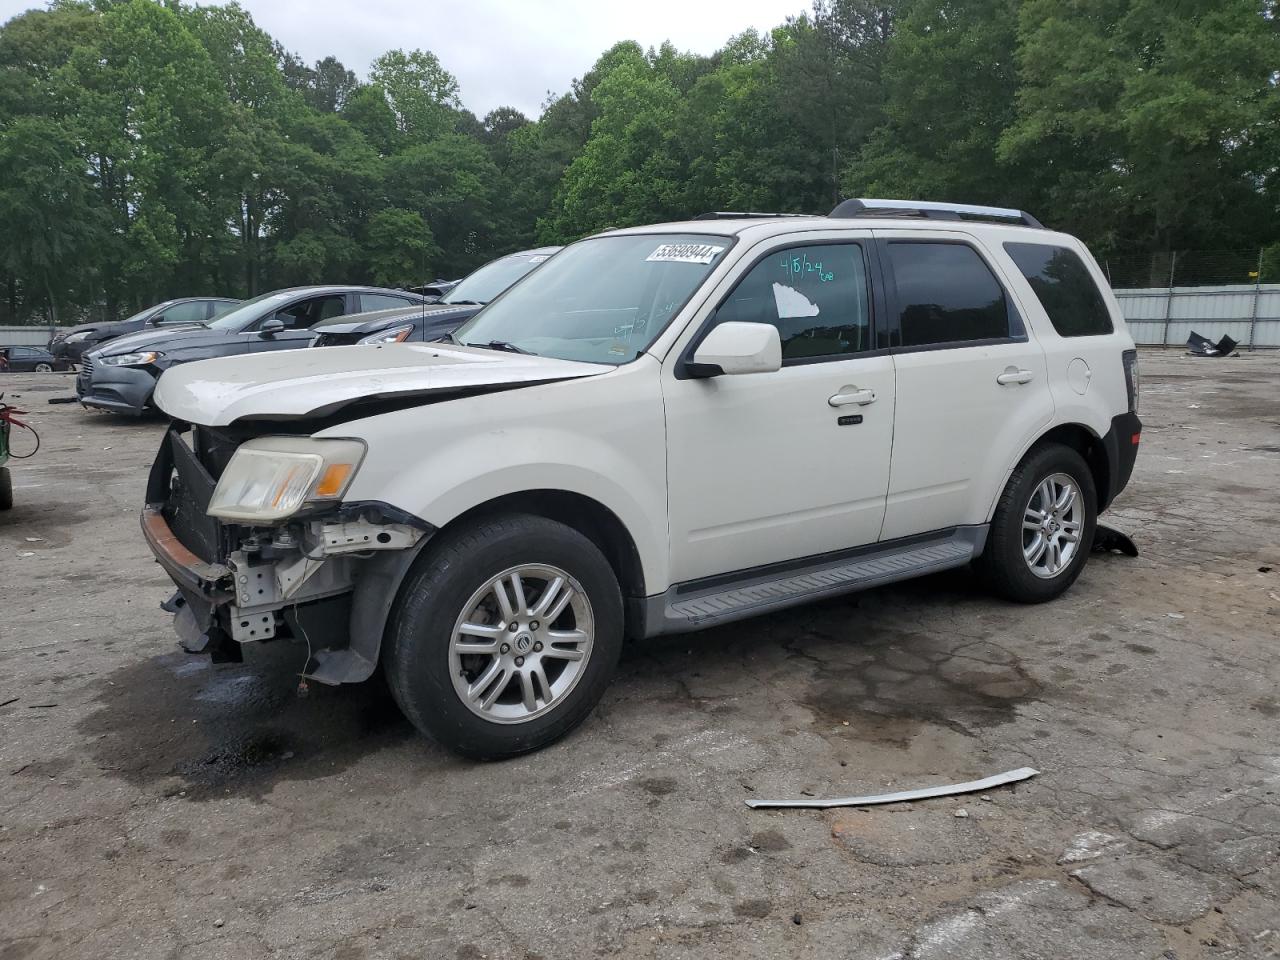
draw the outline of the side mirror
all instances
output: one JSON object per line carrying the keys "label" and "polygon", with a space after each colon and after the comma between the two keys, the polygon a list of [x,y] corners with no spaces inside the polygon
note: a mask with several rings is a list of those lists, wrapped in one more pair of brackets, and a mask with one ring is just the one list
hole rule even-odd
{"label": "side mirror", "polygon": [[694,377],[704,378],[716,376],[774,372],[781,368],[781,341],[778,329],[771,324],[739,322],[725,322],[715,327],[695,351],[692,363],[687,365],[687,372]]}
{"label": "side mirror", "polygon": [[166,322],[163,313],[150,319],[149,324],[153,326],[159,326]]}
{"label": "side mirror", "polygon": [[270,338],[286,329],[283,321],[278,317],[273,316],[262,323],[259,329],[259,335],[265,338]]}

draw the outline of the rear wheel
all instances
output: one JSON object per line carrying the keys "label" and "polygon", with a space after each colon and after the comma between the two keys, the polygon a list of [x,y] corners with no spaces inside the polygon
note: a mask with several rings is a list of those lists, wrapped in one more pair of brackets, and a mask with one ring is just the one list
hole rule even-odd
{"label": "rear wheel", "polygon": [[541,517],[514,515],[483,520],[464,530],[446,532],[407,580],[395,607],[384,663],[392,694],[413,724],[451,750],[470,757],[499,758],[539,749],[566,734],[586,717],[606,688],[621,650],[623,630],[621,592],[606,558],[590,540],[570,527]]}
{"label": "rear wheel", "polygon": [[1027,603],[1045,602],[1062,594],[1080,574],[1091,550],[1096,522],[1096,491],[1090,469],[1077,451],[1059,444],[1046,444],[1031,451],[1012,473],[993,517],[986,548],[975,566],[995,592],[1011,600]]}

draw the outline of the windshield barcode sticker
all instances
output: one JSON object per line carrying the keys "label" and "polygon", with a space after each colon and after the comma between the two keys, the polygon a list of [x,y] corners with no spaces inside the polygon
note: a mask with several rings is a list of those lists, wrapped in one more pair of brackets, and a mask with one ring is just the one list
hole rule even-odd
{"label": "windshield barcode sticker", "polygon": [[663,244],[659,246],[646,258],[646,262],[673,262],[697,264],[710,264],[718,254],[726,248],[710,244],[690,244]]}

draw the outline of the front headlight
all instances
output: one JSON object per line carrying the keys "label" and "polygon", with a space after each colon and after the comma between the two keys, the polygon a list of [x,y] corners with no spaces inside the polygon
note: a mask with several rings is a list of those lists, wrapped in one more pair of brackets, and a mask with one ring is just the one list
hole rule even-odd
{"label": "front headlight", "polygon": [[[70,343],[83,341],[96,331],[88,330],[78,332],[65,336],[65,341]],[[55,342],[64,339],[61,335],[55,338]]]}
{"label": "front headlight", "polygon": [[207,510],[208,515],[248,523],[270,523],[292,516],[305,506],[338,502],[347,489],[365,453],[364,442],[347,439],[315,439],[304,437],[266,437],[247,441],[238,448],[218,481]]}
{"label": "front headlight", "polygon": [[410,336],[415,326],[411,323],[406,325],[392,327],[366,336],[357,341],[358,344],[378,344],[402,342]]}
{"label": "front headlight", "polygon": [[163,353],[152,351],[148,351],[119,355],[98,357],[95,362],[100,365],[137,366],[144,366],[152,363],[162,357]]}

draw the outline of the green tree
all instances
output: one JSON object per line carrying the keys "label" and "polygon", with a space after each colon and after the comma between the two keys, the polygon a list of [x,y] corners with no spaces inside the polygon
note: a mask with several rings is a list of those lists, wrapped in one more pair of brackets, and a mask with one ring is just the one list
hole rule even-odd
{"label": "green tree", "polygon": [[370,144],[383,156],[393,152],[401,138],[396,125],[396,118],[381,87],[366,84],[358,86],[347,98],[341,111],[341,116],[363,135]]}
{"label": "green tree", "polygon": [[1020,206],[1034,201],[1017,187],[1022,182],[1017,166],[998,157],[1000,138],[1014,120],[1018,78],[1016,61],[1018,0],[914,0],[900,15],[884,66],[885,120],[843,175],[844,192],[850,196],[883,196]]}
{"label": "green tree", "polygon": [[389,158],[386,163],[385,193],[390,206],[414,212],[421,216],[441,251],[439,269],[459,276],[489,259],[497,243],[495,213],[499,178],[496,168],[482,144],[457,134],[445,134],[425,144],[415,144]]}
{"label": "green tree", "polygon": [[617,60],[590,93],[598,111],[585,147],[569,166],[557,192],[549,231],[558,239],[570,239],[607,226],[621,226],[682,215],[685,208],[684,162],[674,134],[683,103],[678,89],[637,50]]}
{"label": "green tree", "polygon": [[1259,203],[1259,178],[1275,161],[1261,159],[1258,146],[1277,122],[1276,64],[1280,62],[1280,36],[1273,13],[1250,0],[1194,0],[1171,4],[1156,0],[1097,0],[1064,6],[1051,0],[1025,0],[1019,18],[1017,118],[1000,140],[1000,157],[1019,162],[1053,223],[1099,241],[1103,248],[1239,247],[1274,234],[1274,207]]}
{"label": "green tree", "polygon": [[413,286],[430,280],[440,251],[427,224],[421,215],[412,211],[396,208],[386,208],[369,217],[365,231],[365,253],[369,275],[374,283],[386,286]]}
{"label": "green tree", "polygon": [[89,215],[91,188],[73,139],[53,121],[28,116],[11,122],[0,133],[0,220],[6,227],[0,234],[0,267],[11,276],[22,278],[45,307],[49,323],[58,323],[65,299],[77,290],[66,282],[81,273],[84,259],[104,237],[98,217]]}
{"label": "green tree", "polygon": [[442,134],[452,128],[452,110],[460,106],[457,81],[441,64],[437,57],[428,51],[416,50],[407,53],[399,49],[389,51],[374,60],[370,70],[370,83],[382,89],[395,118],[398,131],[409,139],[421,142]]}

